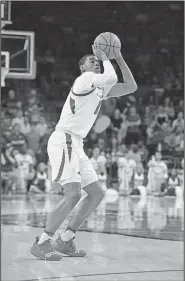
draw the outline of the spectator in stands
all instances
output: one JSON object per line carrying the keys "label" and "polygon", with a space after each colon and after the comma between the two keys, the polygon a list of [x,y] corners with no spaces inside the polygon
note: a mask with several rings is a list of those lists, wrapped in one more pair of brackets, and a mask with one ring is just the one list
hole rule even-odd
{"label": "spectator in stands", "polygon": [[174,148],[176,148],[178,144],[176,142],[176,132],[172,132],[168,137],[167,135],[164,139],[164,143],[166,144],[166,150],[172,151],[176,149]]}
{"label": "spectator in stands", "polygon": [[42,116],[40,116],[40,118],[39,122],[36,126],[37,131],[40,135],[42,137],[46,134],[48,127],[44,117]]}
{"label": "spectator in stands", "polygon": [[143,117],[143,122],[147,128],[148,127],[155,125],[154,124],[154,116],[152,112],[151,110],[150,112],[150,108],[151,107],[147,106],[145,108],[144,119]]}
{"label": "spectator in stands", "polygon": [[36,102],[37,100],[37,93],[36,89],[31,89],[30,92],[29,96],[31,97],[35,97]]}
{"label": "spectator in stands", "polygon": [[135,100],[135,105],[137,108],[138,113],[141,118],[142,120],[145,114],[145,107],[143,103],[143,98],[140,96],[139,95],[136,102]]}
{"label": "spectator in stands", "polygon": [[166,145],[166,141],[165,141],[171,134],[171,126],[170,128],[169,123],[162,123],[161,127],[160,125],[161,129],[155,133],[156,140],[158,145],[160,144],[162,148],[160,148],[164,151],[168,151],[168,145]]}
{"label": "spectator in stands", "polygon": [[156,107],[154,99],[154,95],[150,95],[149,97],[149,101],[148,99],[147,105],[149,106],[149,110],[152,114],[155,113],[156,109]]}
{"label": "spectator in stands", "polygon": [[101,168],[99,171],[100,173],[100,170],[104,173],[106,168],[107,159],[106,158],[104,150],[103,152],[102,150],[97,160],[99,168]]}
{"label": "spectator in stands", "polygon": [[179,187],[180,189],[180,181],[177,175],[177,173],[176,169],[173,168],[170,172],[166,184],[162,189],[161,191],[161,195],[166,196],[164,195],[172,196],[176,196],[176,191]]}
{"label": "spectator in stands", "polygon": [[168,123],[168,119],[169,121],[167,113],[164,111],[164,107],[161,105],[159,105],[158,110],[158,111],[155,118],[156,124],[156,129],[159,130],[163,130],[162,126],[164,122],[165,123]]}
{"label": "spectator in stands", "polygon": [[127,134],[128,126],[127,122],[127,118],[125,114],[120,115],[122,116],[122,121],[120,130],[118,132],[118,144],[120,144],[125,143],[125,139]]}
{"label": "spectator in stands", "polygon": [[168,116],[171,121],[174,117],[175,115],[175,110],[172,102],[169,97],[167,97],[164,102],[164,111]]}
{"label": "spectator in stands", "polygon": [[145,188],[146,184],[145,179],[144,168],[142,164],[140,162],[140,164],[136,166],[133,176],[133,189],[131,189],[131,193],[129,194],[134,195],[146,195],[146,186]]}
{"label": "spectator in stands", "polygon": [[18,111],[21,110],[19,111],[23,111],[23,105],[22,101],[18,101],[16,105]]}
{"label": "spectator in stands", "polygon": [[11,163],[11,166],[15,166],[16,162],[14,156],[14,151],[18,151],[10,144],[12,143],[7,143],[5,146],[4,154],[10,165]]}
{"label": "spectator in stands", "polygon": [[21,149],[24,144],[25,146],[26,140],[26,139],[22,132],[21,133],[21,128],[20,124],[15,124],[12,129],[11,139],[11,143],[14,148],[15,149],[19,150]]}
{"label": "spectator in stands", "polygon": [[168,195],[172,195],[172,192],[175,196],[176,194],[176,187],[179,187],[180,185],[180,181],[177,175],[177,171],[174,167],[172,170],[171,168],[171,171],[169,175],[169,177],[167,181],[168,191]]}
{"label": "spectator in stands", "polygon": [[119,110],[120,109],[116,109],[114,112],[113,116],[111,118],[111,127],[112,131],[116,134],[117,137],[119,130],[120,132],[122,122],[123,120],[121,116],[121,114]]}
{"label": "spectator in stands", "polygon": [[99,167],[98,178],[103,190],[106,191],[107,189],[107,173],[105,164],[107,163],[102,162],[104,163],[99,163]]}
{"label": "spectator in stands", "polygon": [[118,162],[118,176],[119,188],[119,192],[122,194],[129,194],[132,187],[132,179],[136,166],[136,162],[131,158],[131,154],[128,150],[125,154],[120,155],[117,162]]}
{"label": "spectator in stands", "polygon": [[3,121],[5,117],[5,111],[2,107],[1,110],[1,114],[0,112],[1,116],[1,121]]}
{"label": "spectator in stands", "polygon": [[[3,146],[1,152],[1,191],[3,194],[7,194],[11,193],[15,190],[16,180],[16,175],[14,175],[12,162],[8,159],[6,151],[6,147],[8,151],[8,147],[7,146]],[[11,148],[12,150],[12,147]]]}
{"label": "spectator in stands", "polygon": [[34,152],[36,156],[36,158],[39,157],[40,151],[40,138],[41,138],[36,129],[36,126],[35,125],[31,125],[31,131],[26,135],[26,139],[28,144],[28,148],[32,149]]}
{"label": "spectator in stands", "polygon": [[176,130],[175,142],[176,146],[175,145],[175,150],[180,152],[184,152],[184,136],[183,129],[181,127],[177,127]]}
{"label": "spectator in stands", "polygon": [[127,194],[129,194],[129,184],[128,169],[128,162],[126,158],[126,152],[127,154],[126,147],[124,145],[122,146],[120,146],[118,160],[117,159],[118,167],[118,176],[119,192],[126,195]]}
{"label": "spectator in stands", "polygon": [[181,162],[181,165],[178,176],[180,181],[180,185],[183,191],[183,196],[184,194],[184,157]]}
{"label": "spectator in stands", "polygon": [[4,106],[6,109],[7,114],[11,116],[12,117],[14,117],[17,110],[17,100],[15,90],[11,89],[8,91],[8,95],[7,99],[5,96],[5,101]]}
{"label": "spectator in stands", "polygon": [[97,173],[98,175],[99,173],[99,166],[105,166],[106,164],[106,159],[104,155],[100,153],[102,152],[101,151],[99,147],[97,147],[93,149],[93,153],[91,159],[90,157],[91,164],[92,162],[93,167]]}
{"label": "spectator in stands", "polygon": [[33,95],[28,98],[28,103],[26,109],[26,114],[30,116],[34,114],[38,114],[42,111],[42,107],[40,107],[38,103],[37,98],[35,95]]}
{"label": "spectator in stands", "polygon": [[97,160],[100,154],[100,150],[99,147],[95,147],[92,152],[92,158],[91,156],[90,160],[95,171],[98,172],[98,164]]}
{"label": "spectator in stands", "polygon": [[27,151],[27,145],[25,144],[20,151],[20,152],[14,150],[13,155],[16,162],[17,168],[18,181],[17,188],[17,192],[25,193],[29,191],[30,186],[33,180],[35,175],[34,164],[34,160],[31,156]]}
{"label": "spectator in stands", "polygon": [[101,152],[97,159],[98,168],[97,172],[99,180],[104,191],[106,191],[107,187],[107,175],[106,166],[107,160],[105,156],[105,153],[103,152]]}
{"label": "spectator in stands", "polygon": [[37,163],[34,151],[33,150],[28,148],[27,151],[27,153],[31,156],[33,160],[33,161],[35,167]]}
{"label": "spectator in stands", "polygon": [[111,139],[111,146],[112,156],[114,154],[115,156],[118,148],[118,139],[116,135],[114,133]]}
{"label": "spectator in stands", "polygon": [[174,120],[172,124],[172,127],[174,131],[175,131],[177,127],[179,127],[183,129],[184,131],[184,119],[183,112],[179,111],[181,112],[178,112],[177,117],[178,118]]}
{"label": "spectator in stands", "polygon": [[148,127],[146,133],[147,133],[146,144],[149,154],[148,157],[150,158],[153,154],[154,156],[157,146],[157,139],[155,134],[154,129],[153,127]]}
{"label": "spectator in stands", "polygon": [[180,112],[184,112],[184,100],[182,100],[184,99],[180,100],[178,105],[177,112],[182,111]]}
{"label": "spectator in stands", "polygon": [[37,169],[36,175],[34,181],[34,182],[30,189],[30,192],[39,193],[45,193],[47,191],[48,183],[47,169],[45,164],[41,162],[41,163],[38,164]]}
{"label": "spectator in stands", "polygon": [[12,120],[9,116],[6,116],[2,121],[1,123],[3,136],[4,136],[7,142],[9,142],[11,140],[12,128],[11,124]]}
{"label": "spectator in stands", "polygon": [[136,110],[136,107],[133,106],[129,108],[129,113],[127,117],[127,122],[128,128],[127,133],[126,140],[125,140],[128,145],[132,143],[137,144],[141,136],[140,129],[141,119],[139,115]]}
{"label": "spectator in stands", "polygon": [[112,158],[110,152],[107,152],[105,156],[107,161],[106,162],[106,169],[108,181],[108,187],[111,183],[112,179]]}
{"label": "spectator in stands", "polygon": [[117,153],[117,157],[119,157],[124,156],[125,158],[125,156],[128,151],[127,146],[126,148],[125,144],[121,144],[123,145],[119,145]]}
{"label": "spectator in stands", "polygon": [[29,133],[30,133],[31,129],[30,120],[29,122],[29,118],[26,114],[24,117],[24,121],[22,127],[22,133],[25,135]]}
{"label": "spectator in stands", "polygon": [[138,146],[134,144],[130,146],[130,150],[128,152],[130,159],[134,160],[136,163],[136,165],[140,163],[141,163],[141,155],[138,149]]}
{"label": "spectator in stands", "polygon": [[16,113],[16,118],[15,116],[12,120],[12,126],[16,125],[14,124],[19,124],[21,128],[21,133],[24,125],[24,119],[22,110],[18,110]]}
{"label": "spectator in stands", "polygon": [[141,158],[141,162],[144,166],[145,168],[148,161],[148,157],[149,153],[147,147],[145,145],[143,140],[140,140],[138,143],[138,153],[139,153]]}
{"label": "spectator in stands", "polygon": [[148,166],[149,170],[148,171],[148,182],[147,189],[148,193],[156,194],[160,194],[162,185],[164,185],[165,184],[168,177],[168,169],[166,164],[163,160],[162,162],[162,157],[161,153],[157,151],[150,161],[149,160]]}
{"label": "spectator in stands", "polygon": [[175,85],[174,86],[175,90],[179,91],[183,90],[183,85],[181,84],[183,84],[180,78],[176,78]]}
{"label": "spectator in stands", "polygon": [[99,137],[98,140],[98,144],[97,144],[101,151],[105,151],[106,145],[105,140],[104,139]]}

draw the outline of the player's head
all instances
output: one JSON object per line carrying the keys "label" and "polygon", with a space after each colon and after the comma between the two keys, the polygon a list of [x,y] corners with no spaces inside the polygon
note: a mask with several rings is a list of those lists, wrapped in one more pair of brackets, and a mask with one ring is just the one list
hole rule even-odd
{"label": "player's head", "polygon": [[97,73],[101,73],[100,61],[98,60],[96,56],[89,54],[90,55],[86,55],[81,58],[79,62],[79,66],[81,73],[90,71],[91,72]]}

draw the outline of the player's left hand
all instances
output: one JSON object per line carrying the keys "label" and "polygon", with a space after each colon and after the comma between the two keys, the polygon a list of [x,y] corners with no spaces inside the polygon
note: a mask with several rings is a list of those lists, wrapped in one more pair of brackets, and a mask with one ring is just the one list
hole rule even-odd
{"label": "player's left hand", "polygon": [[99,49],[97,45],[92,45],[92,49],[94,54],[99,60],[103,61],[108,60],[108,58],[106,54],[100,49]]}
{"label": "player's left hand", "polygon": [[121,49],[122,48],[114,48],[115,58],[116,59],[122,58]]}

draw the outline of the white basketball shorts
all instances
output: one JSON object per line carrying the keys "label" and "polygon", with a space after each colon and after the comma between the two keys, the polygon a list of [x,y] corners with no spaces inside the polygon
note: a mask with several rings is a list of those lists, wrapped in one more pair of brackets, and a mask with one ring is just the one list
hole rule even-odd
{"label": "white basketball shorts", "polygon": [[81,183],[82,188],[96,181],[98,181],[98,177],[89,159],[86,155],[83,149],[83,139],[72,134],[66,132],[58,131],[54,131],[49,138],[48,145],[47,149],[50,163],[52,172],[52,182],[60,183],[62,185],[72,182],[77,182]]}

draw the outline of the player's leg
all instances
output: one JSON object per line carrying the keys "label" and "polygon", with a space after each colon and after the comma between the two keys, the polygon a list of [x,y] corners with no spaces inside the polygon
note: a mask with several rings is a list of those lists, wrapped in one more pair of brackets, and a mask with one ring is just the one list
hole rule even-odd
{"label": "player's leg", "polygon": [[[56,241],[56,245],[55,249],[60,252],[72,256],[84,256],[85,252],[81,250],[77,250],[75,244],[71,243],[71,239],[75,237],[75,233],[92,212],[94,210],[95,210],[102,200],[104,196],[104,192],[98,180],[97,174],[95,172],[89,159],[85,155],[80,161],[80,171],[81,175],[82,187],[87,194],[87,196],[81,200],[75,208],[75,212],[66,229],[62,235]],[[69,242],[67,249],[64,241]]]}
{"label": "player's leg", "polygon": [[[45,233],[46,233],[53,236],[57,230],[66,218],[76,205],[79,201],[81,197],[81,184],[78,182],[72,182],[63,185],[64,192],[64,196],[63,197],[56,206],[48,217],[47,224],[46,223]],[[39,241],[42,242],[42,236]]]}
{"label": "player's leg", "polygon": [[104,196],[104,192],[99,182],[98,177],[90,161],[83,151],[79,161],[80,165],[81,180],[82,188],[87,194],[87,196],[80,201],[75,210],[75,213],[68,226],[69,228],[76,232],[82,224],[89,216],[92,212],[94,210],[95,210],[102,200]]}
{"label": "player's leg", "polygon": [[75,233],[86,220],[89,217],[93,210],[95,210],[101,202],[104,196],[104,192],[99,182],[100,181],[96,181],[90,184],[89,184],[83,188],[87,195],[82,201],[80,201],[75,211],[75,213],[68,225],[68,229],[70,229]]}
{"label": "player's leg", "polygon": [[[57,143],[55,138],[51,137],[51,139],[48,144],[48,153],[52,170],[52,178],[53,182],[60,183],[64,188],[65,194],[61,201],[57,205],[49,216],[44,233],[41,235],[40,239],[36,239],[36,241],[31,249],[31,253],[36,256],[42,259],[53,260],[60,260],[62,255],[56,254],[51,243],[51,238],[64,220],[81,198],[81,181],[80,177],[78,173],[79,169],[78,157],[72,146],[68,147],[70,142],[68,140],[67,145],[62,141],[62,137],[60,137],[60,143]],[[66,142],[67,138],[68,137],[64,136]]]}

